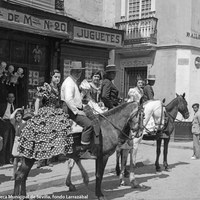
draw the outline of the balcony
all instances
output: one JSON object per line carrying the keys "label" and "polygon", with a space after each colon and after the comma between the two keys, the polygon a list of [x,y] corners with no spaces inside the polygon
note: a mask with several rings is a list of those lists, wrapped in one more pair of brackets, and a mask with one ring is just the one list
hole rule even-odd
{"label": "balcony", "polygon": [[157,21],[158,19],[154,17],[150,17],[150,18],[141,19],[137,20],[124,21],[116,23],[116,27],[121,30],[123,30],[125,31],[124,38],[124,45],[151,44],[157,44]]}

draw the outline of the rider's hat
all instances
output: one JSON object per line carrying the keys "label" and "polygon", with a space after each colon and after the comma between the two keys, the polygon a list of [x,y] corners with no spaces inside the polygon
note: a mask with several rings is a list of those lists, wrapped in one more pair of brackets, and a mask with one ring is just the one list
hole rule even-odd
{"label": "rider's hat", "polygon": [[74,69],[72,70],[77,70],[75,69],[80,70],[84,70],[86,69],[82,67],[81,62],[72,61],[74,62],[71,63],[70,70]]}
{"label": "rider's hat", "polygon": [[156,76],[154,75],[149,74],[147,78],[147,80],[156,80]]}
{"label": "rider's hat", "polygon": [[199,108],[199,103],[194,103],[192,106],[193,109],[195,105],[196,106]]}
{"label": "rider's hat", "polygon": [[105,69],[105,72],[116,72],[117,71],[116,66],[117,65],[111,64],[109,65],[107,65]]}

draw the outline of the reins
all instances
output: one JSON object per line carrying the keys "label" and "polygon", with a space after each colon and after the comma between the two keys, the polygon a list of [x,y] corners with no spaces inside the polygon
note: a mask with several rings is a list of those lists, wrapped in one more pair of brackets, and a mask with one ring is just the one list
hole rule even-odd
{"label": "reins", "polygon": [[[111,121],[105,116],[101,113],[97,111],[93,108],[92,109],[96,112],[103,118],[110,123],[113,127],[119,131],[120,131],[121,134],[125,136],[128,140],[132,140],[132,137],[130,137],[125,133]],[[135,113],[131,114],[131,115],[127,121],[129,121],[129,120],[137,115],[139,111],[139,108]]]}

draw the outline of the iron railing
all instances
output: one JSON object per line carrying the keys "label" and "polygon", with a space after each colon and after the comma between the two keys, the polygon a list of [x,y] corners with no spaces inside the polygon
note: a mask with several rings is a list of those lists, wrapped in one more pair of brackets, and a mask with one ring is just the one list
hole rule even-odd
{"label": "iron railing", "polygon": [[123,30],[125,31],[124,40],[124,45],[141,44],[148,43],[152,44],[156,44],[157,42],[157,23],[158,19],[154,17],[150,17],[150,18],[141,19],[137,20],[124,21],[116,23],[116,27],[121,30]]}

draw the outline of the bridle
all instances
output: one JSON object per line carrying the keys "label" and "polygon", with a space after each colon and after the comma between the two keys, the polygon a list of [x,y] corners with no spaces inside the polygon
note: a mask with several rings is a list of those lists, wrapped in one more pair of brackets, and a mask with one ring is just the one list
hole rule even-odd
{"label": "bridle", "polygon": [[[167,108],[166,107],[166,106],[162,104],[160,105],[162,106],[161,117],[160,124],[156,124],[158,125],[158,128],[159,126],[158,131],[159,129],[159,127],[161,131],[161,125],[163,125],[162,130],[164,130],[166,128],[167,124],[166,123],[162,124],[163,112],[163,108]],[[166,114],[167,115],[174,121],[179,122],[183,122],[181,120],[175,119],[177,118],[173,116],[169,113],[171,112],[169,112],[165,109],[165,111],[164,111]],[[183,111],[183,112],[178,111],[184,116],[187,114],[189,114],[188,111],[186,112]],[[144,128],[147,132],[151,133],[151,131],[147,128],[144,126]],[[180,103],[180,99],[178,98],[177,97],[178,103]],[[182,97],[181,97],[181,98],[185,99]]]}

